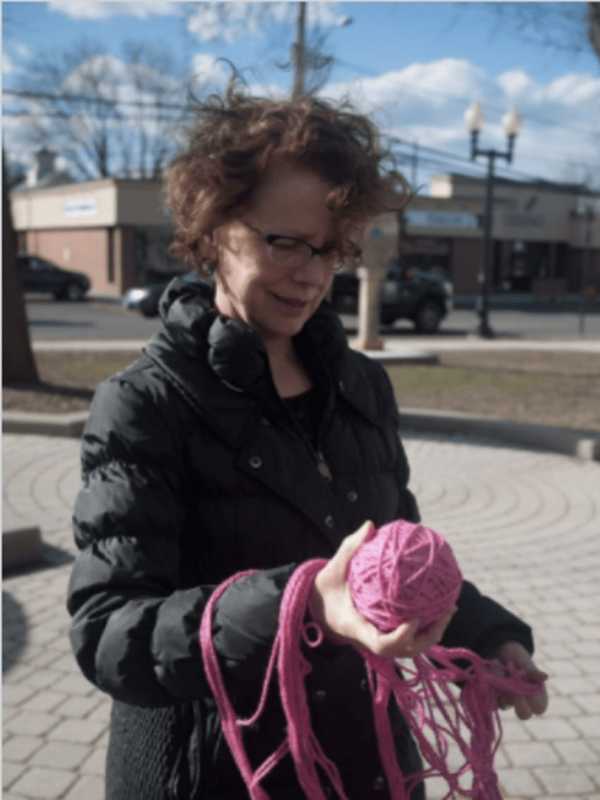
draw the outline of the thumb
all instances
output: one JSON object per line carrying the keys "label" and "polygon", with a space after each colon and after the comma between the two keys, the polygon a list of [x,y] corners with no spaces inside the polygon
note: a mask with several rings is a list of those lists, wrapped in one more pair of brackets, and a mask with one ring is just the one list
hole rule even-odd
{"label": "thumb", "polygon": [[368,520],[363,523],[355,532],[344,539],[332,560],[335,564],[335,569],[340,572],[343,578],[345,579],[348,567],[351,559],[357,550],[362,544],[370,539],[375,533],[375,527],[372,521]]}

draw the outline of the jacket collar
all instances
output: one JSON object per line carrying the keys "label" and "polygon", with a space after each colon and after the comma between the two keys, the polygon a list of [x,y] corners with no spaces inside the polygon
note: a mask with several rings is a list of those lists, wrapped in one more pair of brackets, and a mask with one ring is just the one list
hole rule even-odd
{"label": "jacket collar", "polygon": [[[281,404],[274,389],[265,348],[257,333],[243,322],[221,316],[215,308],[213,286],[194,276],[173,279],[164,292],[159,305],[162,327],[145,348],[146,354],[161,367],[169,380],[220,435],[233,444],[240,444],[249,425],[266,415],[274,416],[281,412]],[[333,392],[341,393],[351,406],[378,425],[378,408],[370,386],[360,385],[366,378],[351,355],[340,320],[327,302],[323,303],[295,339],[299,355],[317,380],[326,380],[330,386],[328,407],[333,408]]]}

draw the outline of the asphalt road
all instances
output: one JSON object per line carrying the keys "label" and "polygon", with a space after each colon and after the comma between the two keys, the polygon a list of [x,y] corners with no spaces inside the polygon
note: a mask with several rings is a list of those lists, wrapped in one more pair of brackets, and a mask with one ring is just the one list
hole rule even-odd
{"label": "asphalt road", "polygon": [[[36,341],[63,340],[122,340],[147,339],[157,330],[159,323],[157,319],[145,319],[139,313],[125,310],[117,303],[90,300],[80,303],[61,302],[43,298],[28,298],[26,305],[32,339]],[[572,312],[492,311],[490,315],[491,324],[498,336],[503,338],[567,339],[580,339],[580,315]],[[450,340],[463,337],[474,330],[478,319],[473,311],[455,310],[445,320],[439,333]],[[587,314],[584,318],[583,339],[600,339],[600,314]],[[397,322],[393,329],[385,329],[386,335],[394,335],[408,343],[417,338],[410,322]],[[344,322],[348,331],[353,332],[356,328],[356,317],[344,316]],[[427,337],[418,337],[422,341]]]}

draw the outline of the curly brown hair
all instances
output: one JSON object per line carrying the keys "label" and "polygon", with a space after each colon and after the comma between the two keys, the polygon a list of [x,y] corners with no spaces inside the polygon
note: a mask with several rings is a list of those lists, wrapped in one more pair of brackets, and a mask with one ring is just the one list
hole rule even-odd
{"label": "curly brown hair", "polygon": [[355,254],[356,248],[342,230],[341,222],[361,223],[384,211],[400,209],[407,200],[406,184],[395,168],[392,155],[383,148],[377,129],[367,117],[356,112],[346,100],[337,104],[312,97],[289,100],[268,99],[246,95],[232,81],[223,96],[214,95],[195,107],[195,121],[188,130],[186,145],[169,167],[165,182],[166,203],[171,213],[175,229],[174,241],[170,249],[174,256],[197,268],[205,262],[205,237],[236,212],[249,203],[266,167],[277,160],[287,160],[313,171],[333,187],[326,201],[335,219],[340,256],[345,257]]}

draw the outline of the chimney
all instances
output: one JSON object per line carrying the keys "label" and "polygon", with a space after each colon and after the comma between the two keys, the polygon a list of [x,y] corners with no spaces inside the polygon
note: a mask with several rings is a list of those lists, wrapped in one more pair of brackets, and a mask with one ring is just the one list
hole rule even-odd
{"label": "chimney", "polygon": [[36,186],[55,173],[55,163],[57,155],[54,151],[46,148],[42,148],[35,153],[35,164],[27,171],[27,186],[30,187]]}

